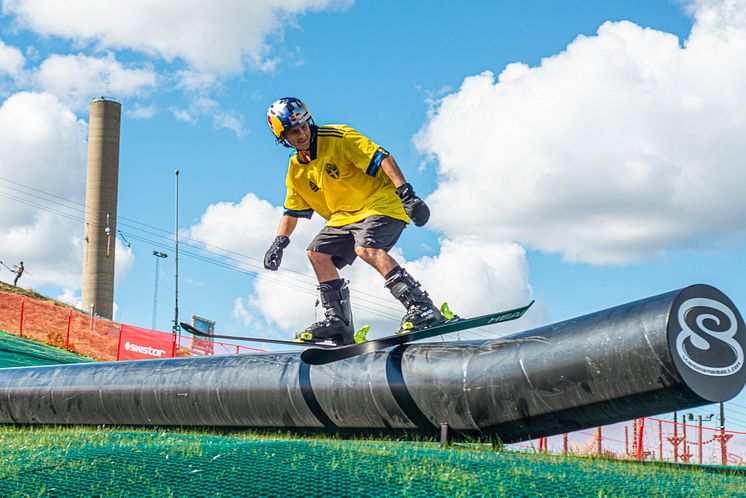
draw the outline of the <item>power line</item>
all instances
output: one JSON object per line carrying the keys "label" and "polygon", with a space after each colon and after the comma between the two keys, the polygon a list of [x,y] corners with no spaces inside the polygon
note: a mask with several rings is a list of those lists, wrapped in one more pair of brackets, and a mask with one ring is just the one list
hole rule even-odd
{"label": "power line", "polygon": [[[195,248],[208,253],[225,258],[262,270],[263,266],[263,260],[188,237],[180,237],[181,240],[187,241],[192,245],[205,246]],[[0,177],[0,180],[5,181],[77,206],[75,209],[78,216],[73,215],[30,201],[13,196],[6,196],[7,198],[50,212],[63,216],[74,221],[84,222],[86,220],[80,217],[80,207],[85,211],[84,207],[81,203]],[[157,237],[171,241],[173,237],[173,233],[167,230],[119,215],[116,218],[118,226],[124,226]],[[399,309],[390,307],[390,302],[386,299],[352,287],[357,294],[379,301],[380,305],[395,311]],[[292,273],[302,278],[304,282],[312,282],[316,285],[315,277],[286,267],[281,273]],[[50,201],[40,196],[10,188],[23,195],[28,195],[47,202]],[[133,224],[149,228],[155,232],[133,226]],[[231,254],[238,257],[237,259],[223,253]],[[252,275],[259,275],[252,271]]]}
{"label": "power line", "polygon": [[[195,249],[259,269],[264,268],[253,261],[261,262],[262,260],[187,237],[182,237],[192,245],[197,244],[214,248],[220,251],[238,256],[238,259],[215,251],[196,246]],[[124,217],[118,215],[116,219],[127,220],[129,223],[123,221],[119,222],[119,226],[126,226],[152,236],[162,238],[170,241],[173,235],[172,233],[154,226]],[[74,221],[85,222],[83,218],[53,209],[48,206],[14,196],[0,193],[0,196],[55,214],[65,217]],[[30,189],[69,203],[81,206],[81,204],[69,199],[2,178],[1,180]],[[378,305],[394,311],[392,307],[380,297],[353,288],[355,293],[367,297],[362,299],[368,302],[372,299],[384,302]],[[239,271],[269,280],[274,280],[254,271],[244,271],[230,265],[218,264],[224,268],[235,271]],[[292,269],[287,269],[282,273],[289,272],[304,278],[303,283],[309,283],[312,279],[315,283],[315,278]],[[23,195],[29,195],[43,201],[49,201],[43,197],[23,192],[18,192]],[[131,224],[143,225],[156,231],[155,232],[135,227]],[[217,264],[214,259],[200,257],[201,261]],[[135,233],[118,230],[133,238]],[[152,243],[158,243],[147,239],[140,239]],[[80,210],[75,208],[79,215]],[[392,316],[381,315],[390,318]],[[192,252],[193,257],[197,256]]]}
{"label": "power line", "polygon": [[[248,267],[263,271],[263,260],[188,237],[179,237],[191,248],[201,253],[216,256],[234,264],[229,264],[216,258],[188,251],[184,254],[194,259],[232,271],[251,275],[269,282],[316,296],[316,277],[293,269],[286,268],[281,270],[285,280],[243,267]],[[12,191],[15,195],[0,192],[0,196],[77,222],[85,222],[84,216],[86,209],[82,203],[39,189],[22,184],[0,176],[0,180],[20,188],[16,188],[0,184],[0,188]],[[127,231],[119,229],[120,236],[126,234],[129,238],[170,250],[166,243],[173,240],[173,232],[117,214],[117,226],[128,227]],[[398,320],[399,307],[394,307],[388,299],[351,287],[355,300],[355,307],[368,312],[380,318]],[[467,332],[462,332],[464,336],[474,337],[478,339],[495,339],[499,337],[488,331],[481,332],[475,329]],[[139,232],[165,241],[163,242],[142,237]],[[54,202],[56,209],[36,201],[44,203]],[[136,257],[144,263],[144,259],[133,251]],[[62,208],[73,211],[73,213],[62,211],[56,208]],[[397,313],[396,317],[385,311]],[[147,263],[145,267],[152,271]],[[30,200],[24,196],[34,199]]]}

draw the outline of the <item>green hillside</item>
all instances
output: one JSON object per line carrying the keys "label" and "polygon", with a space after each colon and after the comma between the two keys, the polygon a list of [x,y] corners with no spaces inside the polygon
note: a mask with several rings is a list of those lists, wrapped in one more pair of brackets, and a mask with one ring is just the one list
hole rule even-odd
{"label": "green hillside", "polygon": [[95,361],[89,358],[67,351],[35,341],[19,337],[0,331],[0,368],[32,366],[88,362]]}
{"label": "green hillside", "polygon": [[720,468],[662,465],[505,451],[490,451],[490,447],[471,444],[442,448],[436,443],[387,440],[330,441],[326,439],[250,433],[215,435],[94,428],[22,427],[0,427],[0,496],[156,496],[160,497],[251,496],[435,496],[634,497],[742,496],[744,475]]}

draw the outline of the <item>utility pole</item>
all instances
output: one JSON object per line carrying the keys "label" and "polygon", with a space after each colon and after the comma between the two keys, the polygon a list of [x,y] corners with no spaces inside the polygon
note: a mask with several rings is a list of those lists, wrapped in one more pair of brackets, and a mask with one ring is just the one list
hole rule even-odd
{"label": "utility pole", "polygon": [[720,432],[714,436],[714,439],[719,441],[721,448],[721,465],[727,465],[727,444],[728,440],[732,438],[734,434],[725,434],[725,422],[724,403],[720,401],[719,405],[720,417]]}
{"label": "utility pole", "polygon": [[568,453],[568,433],[564,433],[563,436],[563,454],[566,456]]}
{"label": "utility pole", "polygon": [[658,422],[659,444],[659,460],[663,462],[663,453],[664,449],[663,442],[663,422],[659,418]]}
{"label": "utility pole", "polygon": [[678,418],[677,411],[673,411],[674,436],[667,438],[671,443],[673,447],[674,458],[674,462],[678,463],[679,459],[679,444],[685,439],[679,436],[678,435]]}
{"label": "utility pole", "polygon": [[698,463],[701,465],[703,462],[703,448],[702,425],[702,421],[703,419],[701,415],[698,415],[697,419],[698,423]]}
{"label": "utility pole", "polygon": [[156,258],[155,273],[154,296],[153,301],[153,307],[152,324],[151,329],[156,331],[157,317],[157,307],[158,291],[159,269],[159,263],[160,259],[166,258],[169,256],[165,253],[153,250],[152,253]]}
{"label": "utility pole", "polygon": [[725,418],[724,407],[724,403],[721,401],[719,404],[719,410],[720,428],[721,432],[725,432]]}
{"label": "utility pole", "polygon": [[689,461],[692,455],[689,451],[687,439],[687,431],[686,418],[686,414],[682,414],[683,449],[683,451],[680,455],[681,460],[685,463],[689,463]]}
{"label": "utility pole", "polygon": [[[697,438],[698,452],[698,463],[701,464],[703,463],[703,428],[702,421],[710,421],[715,414],[710,413],[704,417],[701,415],[697,415],[698,434]],[[693,413],[687,413],[686,415],[690,421],[693,421],[695,416]]]}
{"label": "utility pole", "polygon": [[174,335],[178,334],[179,326],[178,295],[178,287],[179,281],[178,274],[179,264],[178,266],[179,256],[179,170],[175,170],[175,175],[175,306],[173,328],[173,333]]}

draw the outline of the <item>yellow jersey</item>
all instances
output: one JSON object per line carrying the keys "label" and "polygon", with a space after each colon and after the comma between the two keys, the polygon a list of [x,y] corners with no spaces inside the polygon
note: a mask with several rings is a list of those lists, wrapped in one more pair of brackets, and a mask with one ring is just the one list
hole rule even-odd
{"label": "yellow jersey", "polygon": [[372,215],[385,215],[409,223],[410,219],[406,214],[392,182],[380,166],[382,161],[389,153],[349,126],[337,125],[313,126],[310,153],[311,161],[304,163],[297,152],[290,158],[286,182],[287,191],[284,207],[284,215],[310,218],[314,211],[328,221],[327,226],[342,226],[360,221]]}

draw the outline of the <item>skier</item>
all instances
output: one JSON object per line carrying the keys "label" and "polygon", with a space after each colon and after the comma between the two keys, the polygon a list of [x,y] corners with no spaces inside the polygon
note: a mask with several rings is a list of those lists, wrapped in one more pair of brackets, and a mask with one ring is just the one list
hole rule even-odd
{"label": "skier", "polygon": [[283,214],[274,240],[264,259],[264,268],[274,271],[279,268],[284,250],[288,245],[299,218],[311,218],[314,211],[327,220],[327,224],[309,244],[307,253],[319,283],[318,288],[326,317],[297,335],[296,339],[308,342],[330,341],[340,345],[354,343],[354,327],[347,282],[339,276],[338,269],[351,264],[358,256],[377,270],[385,279],[385,287],[407,308],[398,333],[444,322],[445,318],[416,280],[388,254],[409,222],[421,227],[429,220],[430,212],[425,202],[418,197],[393,158],[388,152],[349,126],[341,124],[316,126],[307,107],[300,99],[290,97],[277,100],[268,109],[267,118],[277,143],[297,151],[290,158],[286,181],[287,189]]}
{"label": "skier", "polygon": [[16,286],[18,281],[22,275],[24,271],[24,266],[23,261],[20,261],[20,262],[18,266],[14,265],[14,269],[12,271],[16,274],[13,285]]}

